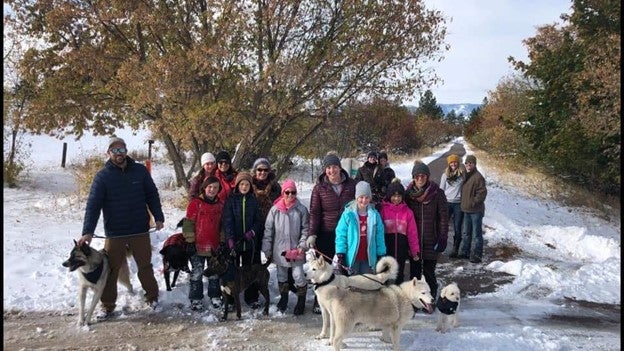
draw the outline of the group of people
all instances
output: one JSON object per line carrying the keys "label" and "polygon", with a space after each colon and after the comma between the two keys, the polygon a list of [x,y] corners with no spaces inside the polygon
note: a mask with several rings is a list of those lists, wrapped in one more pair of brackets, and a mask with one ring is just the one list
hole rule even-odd
{"label": "group of people", "polygon": [[[206,262],[211,256],[226,253],[237,265],[244,267],[261,262],[261,253],[275,264],[280,298],[276,308],[283,313],[287,309],[289,292],[294,291],[298,299],[292,314],[299,315],[304,313],[307,288],[303,270],[304,252],[313,248],[326,257],[332,258],[338,274],[359,274],[372,272],[381,256],[392,255],[399,263],[398,285],[405,279],[405,264],[409,260],[410,278],[424,276],[435,297],[437,292],[435,269],[439,254],[446,249],[449,216],[453,217],[455,231],[452,257],[470,257],[472,262],[481,261],[483,244],[481,229],[486,192],[483,178],[476,168],[476,157],[466,156],[466,167],[460,166],[459,156],[451,155],[439,185],[430,179],[429,166],[415,161],[410,182],[406,189],[390,167],[386,152],[370,152],[354,179],[342,168],[340,158],[332,152],[324,157],[321,172],[311,194],[309,209],[298,199],[296,182],[288,178],[280,184],[267,158],[257,158],[250,172],[233,170],[231,156],[224,150],[215,155],[208,152],[201,156],[201,170],[191,180],[188,203],[182,229],[192,268],[188,294],[191,310],[203,311],[204,290],[203,273]],[[164,220],[158,191],[147,169],[127,155],[128,151],[122,138],[111,138],[107,152],[110,158],[94,179],[87,202],[83,232],[77,244],[90,243],[101,211],[104,217],[105,247],[109,257],[111,272],[101,299],[101,309],[96,318],[107,319],[114,312],[117,294],[117,275],[127,248],[131,250],[138,267],[138,276],[145,293],[145,300],[153,309],[158,307],[158,288],[151,263],[151,247],[149,237],[149,222],[152,215],[157,231],[163,227]],[[214,307],[221,305],[218,275],[207,278],[207,295]],[[251,285],[244,293],[244,301],[252,308],[259,308],[259,287]],[[320,313],[316,297],[312,311]]]}

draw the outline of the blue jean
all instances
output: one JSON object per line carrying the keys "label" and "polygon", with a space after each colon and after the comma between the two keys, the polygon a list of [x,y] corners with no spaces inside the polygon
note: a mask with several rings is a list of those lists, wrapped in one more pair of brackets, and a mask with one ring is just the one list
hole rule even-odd
{"label": "blue jean", "polygon": [[449,201],[448,206],[449,219],[453,216],[453,223],[454,237],[453,235],[454,243],[454,250],[456,246],[458,249],[462,238],[462,232],[463,218],[464,216],[461,210],[461,203],[450,203]]}
{"label": "blue jean", "polygon": [[465,256],[482,258],[483,248],[483,239],[482,222],[484,214],[483,212],[477,212],[475,213],[464,213],[463,230],[462,241],[460,255],[465,255]]}

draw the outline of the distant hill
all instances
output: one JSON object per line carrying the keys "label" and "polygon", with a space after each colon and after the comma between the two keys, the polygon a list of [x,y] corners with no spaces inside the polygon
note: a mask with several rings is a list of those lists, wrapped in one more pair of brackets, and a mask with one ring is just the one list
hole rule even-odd
{"label": "distant hill", "polygon": [[[454,110],[456,115],[463,113],[465,117],[468,117],[473,110],[481,106],[481,104],[467,103],[456,103],[454,104],[438,104],[442,109],[444,115],[448,114],[452,110]],[[418,107],[414,105],[408,105],[407,108],[413,113]]]}

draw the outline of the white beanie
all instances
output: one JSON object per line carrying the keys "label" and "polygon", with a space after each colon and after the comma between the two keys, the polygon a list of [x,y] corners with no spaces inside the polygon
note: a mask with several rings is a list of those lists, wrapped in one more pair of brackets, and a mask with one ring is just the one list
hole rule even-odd
{"label": "white beanie", "polygon": [[355,197],[356,199],[361,196],[365,196],[372,197],[372,194],[370,186],[368,182],[364,181],[359,181],[356,186],[355,193]]}
{"label": "white beanie", "polygon": [[201,166],[209,162],[216,162],[216,160],[213,154],[208,152],[201,155]]}

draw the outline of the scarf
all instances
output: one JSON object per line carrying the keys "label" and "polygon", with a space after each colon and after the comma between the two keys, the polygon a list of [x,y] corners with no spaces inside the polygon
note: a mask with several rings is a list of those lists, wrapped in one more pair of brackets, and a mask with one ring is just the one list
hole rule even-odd
{"label": "scarf", "polygon": [[428,204],[434,197],[439,187],[434,183],[429,181],[423,188],[419,189],[416,188],[412,182],[408,187],[407,195],[413,200],[417,201],[421,203]]}

